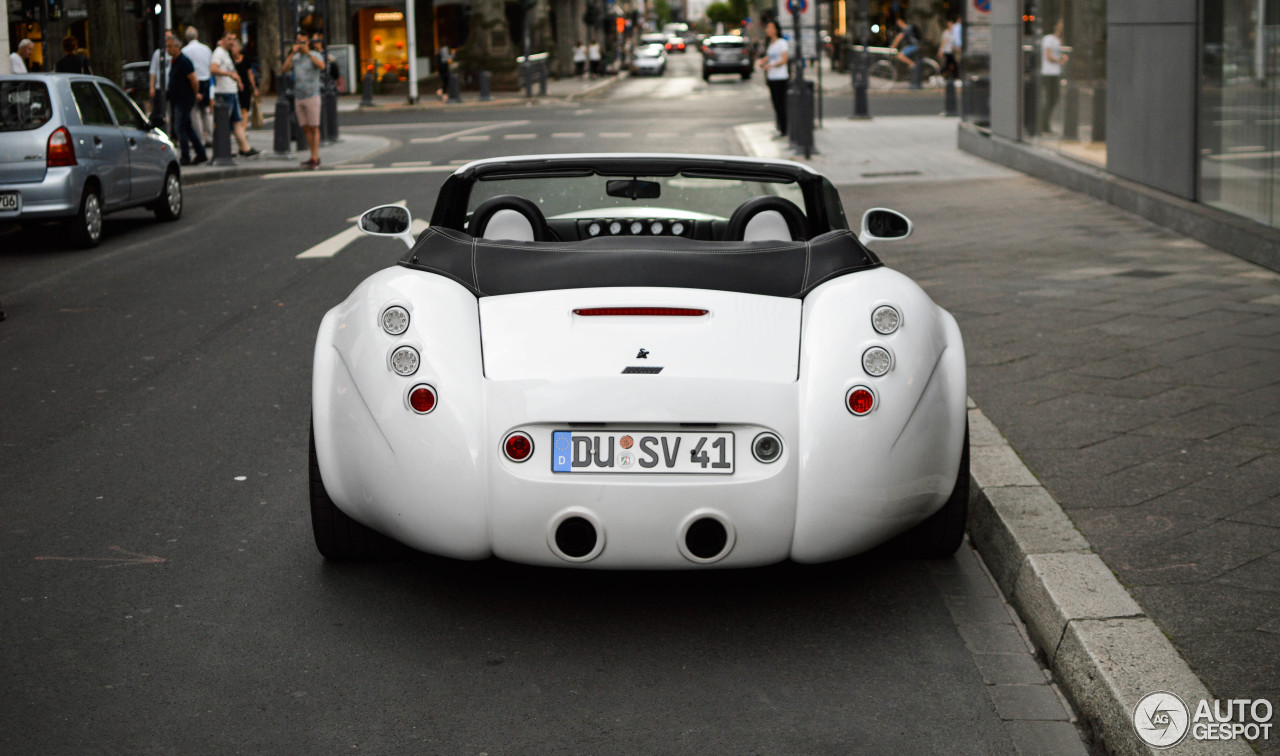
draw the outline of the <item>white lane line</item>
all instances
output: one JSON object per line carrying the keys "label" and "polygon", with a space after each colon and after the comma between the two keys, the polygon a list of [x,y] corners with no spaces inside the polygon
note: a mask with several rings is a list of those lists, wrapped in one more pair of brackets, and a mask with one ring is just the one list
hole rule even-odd
{"label": "white lane line", "polygon": [[424,167],[433,165],[433,161],[404,161],[402,162],[394,162],[390,165],[394,167]]}
{"label": "white lane line", "polygon": [[503,136],[504,140],[532,140],[537,138],[537,134],[527,133],[519,133],[515,134],[507,134]]}
{"label": "white lane line", "polygon": [[646,135],[651,138],[664,139],[676,138],[680,135],[675,132],[651,132]]}
{"label": "white lane line", "polygon": [[507,121],[493,122],[457,131],[434,137],[423,137],[413,138],[409,141],[414,144],[429,143],[437,143],[485,131],[489,131],[500,128],[520,126],[528,124],[529,120],[519,120],[517,121]]}
{"label": "white lane line", "polygon": [[490,140],[490,135],[468,135],[456,137],[458,142],[486,142]]}
{"label": "white lane line", "polygon": [[374,168],[376,164],[370,163],[364,164],[345,164],[333,166],[333,169],[342,171],[354,169],[365,169]]}
{"label": "white lane line", "polygon": [[597,135],[602,138],[632,138],[632,132],[602,132]]}
{"label": "white lane line", "polygon": [[341,176],[365,176],[369,175],[452,172],[457,168],[453,166],[405,166],[403,167],[388,167],[346,170],[332,170],[294,171],[279,173],[265,174],[260,177],[266,179],[286,179],[293,178],[302,179],[329,178]]}
{"label": "white lane line", "polygon": [[578,116],[590,114],[594,112],[594,109],[587,108],[589,109],[581,109],[574,112],[573,115]]}
{"label": "white lane line", "polygon": [[583,132],[555,132],[551,134],[551,138],[560,138],[575,139],[582,138],[585,136]]}

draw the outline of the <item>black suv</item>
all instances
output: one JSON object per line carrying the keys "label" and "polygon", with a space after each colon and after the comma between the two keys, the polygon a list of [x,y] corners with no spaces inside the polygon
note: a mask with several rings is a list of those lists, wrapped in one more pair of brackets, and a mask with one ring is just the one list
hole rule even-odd
{"label": "black suv", "polygon": [[754,67],[750,49],[745,39],[740,36],[710,36],[704,40],[701,47],[703,55],[702,70],[703,79],[709,81],[711,75],[719,73],[737,73],[745,80],[750,78]]}

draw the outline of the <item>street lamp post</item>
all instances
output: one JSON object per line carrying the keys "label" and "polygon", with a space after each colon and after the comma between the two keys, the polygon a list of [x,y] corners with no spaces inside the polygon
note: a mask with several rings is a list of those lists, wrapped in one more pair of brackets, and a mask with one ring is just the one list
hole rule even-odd
{"label": "street lamp post", "polygon": [[868,51],[869,39],[869,15],[868,0],[861,0],[860,7],[861,52],[856,67],[851,63],[850,68],[853,73],[853,82],[854,98],[852,119],[870,119],[867,96],[867,91],[869,71],[869,55]]}

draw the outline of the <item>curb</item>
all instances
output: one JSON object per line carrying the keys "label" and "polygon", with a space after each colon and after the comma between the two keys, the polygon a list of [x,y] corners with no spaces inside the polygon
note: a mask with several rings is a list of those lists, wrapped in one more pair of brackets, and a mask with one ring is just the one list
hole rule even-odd
{"label": "curb", "polygon": [[[972,486],[970,495],[969,536],[998,585],[1027,627],[1029,636],[1082,719],[1110,754],[1156,754],[1163,751],[1149,746],[1139,738],[1133,724],[1134,709],[1145,695],[1159,691],[1175,692],[1190,707],[1212,697],[1167,638],[1119,582],[1070,521],[1067,515],[1024,465],[999,431],[970,399],[969,418]],[[1174,754],[1254,754],[1248,744],[1238,741],[1197,741],[1187,736]]]}

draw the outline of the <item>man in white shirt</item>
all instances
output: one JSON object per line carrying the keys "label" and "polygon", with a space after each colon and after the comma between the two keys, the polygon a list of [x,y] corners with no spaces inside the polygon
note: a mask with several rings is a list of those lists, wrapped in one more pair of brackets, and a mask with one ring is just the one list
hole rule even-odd
{"label": "man in white shirt", "polygon": [[18,44],[16,51],[11,53],[10,58],[11,72],[15,74],[23,74],[29,72],[28,63],[34,48],[34,43],[29,39],[22,39]]}
{"label": "man in white shirt", "polygon": [[210,71],[213,78],[213,93],[216,103],[223,104],[228,108],[230,123],[241,157],[252,157],[259,154],[260,150],[251,147],[247,139],[245,122],[241,111],[238,92],[243,88],[243,82],[234,65],[230,52],[236,38],[234,32],[226,32],[219,41],[211,56]]}
{"label": "man in white shirt", "polygon": [[1061,49],[1061,39],[1064,27],[1063,21],[1059,20],[1055,25],[1053,33],[1045,35],[1042,42],[1040,75],[1044,100],[1040,113],[1039,133],[1051,133],[1051,117],[1058,101],[1062,68],[1069,58]]}
{"label": "man in white shirt", "polygon": [[185,29],[184,36],[187,43],[181,51],[191,62],[195,70],[201,96],[198,101],[193,116],[198,123],[202,138],[206,145],[211,143],[211,122],[208,106],[210,91],[210,65],[212,54],[211,48],[198,41],[198,30],[193,26]]}

